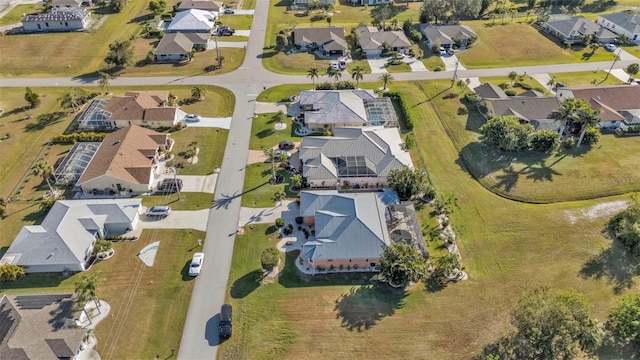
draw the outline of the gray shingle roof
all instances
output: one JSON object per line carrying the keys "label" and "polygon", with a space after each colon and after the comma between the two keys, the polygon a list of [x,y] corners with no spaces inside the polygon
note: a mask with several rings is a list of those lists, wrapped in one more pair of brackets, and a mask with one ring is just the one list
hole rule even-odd
{"label": "gray shingle roof", "polygon": [[635,34],[640,33],[640,14],[629,14],[621,12],[619,13],[603,14],[599,16],[630,32],[630,33]]}
{"label": "gray shingle roof", "polygon": [[442,25],[420,24],[420,30],[426,38],[427,38],[432,42],[437,42],[441,44],[453,44],[453,38],[457,36],[465,39],[469,39],[472,37],[477,37],[474,31],[466,25]]}
{"label": "gray shingle roof", "polygon": [[294,37],[294,43],[297,44],[305,43],[310,44],[315,43],[320,45],[324,45],[325,50],[340,50],[344,51],[348,49],[348,45],[345,38],[343,27],[320,27],[318,28],[296,28],[293,33]]}
{"label": "gray shingle roof", "polygon": [[364,51],[382,49],[382,44],[385,42],[389,43],[392,48],[399,47],[410,47],[411,43],[407,38],[403,31],[380,31],[375,27],[360,27],[356,29],[360,45]]}
{"label": "gray shingle roof", "polygon": [[24,226],[7,251],[0,262],[7,262],[23,266],[42,265],[73,264],[84,263],[87,248],[91,245],[95,238],[96,233],[110,223],[133,222],[138,215],[141,204],[141,199],[96,199],[94,200],[65,200],[56,202],[43,221],[41,225]]}
{"label": "gray shingle roof", "polygon": [[508,115],[514,115],[523,120],[540,120],[552,118],[555,111],[559,109],[560,104],[555,97],[538,97],[516,96],[505,99],[488,99],[487,101],[491,102],[495,112],[494,116],[498,117]]}
{"label": "gray shingle roof", "polygon": [[566,37],[578,37],[584,35],[595,35],[600,38],[609,38],[616,37],[615,34],[605,28],[582,16],[576,16],[568,19],[547,22],[547,26]]}
{"label": "gray shingle roof", "polygon": [[490,83],[484,83],[473,89],[475,93],[479,96],[484,99],[504,99],[508,98],[505,92],[498,86],[494,85]]}
{"label": "gray shingle roof", "polygon": [[338,179],[354,176],[345,161],[357,161],[359,166],[366,166],[366,171],[372,171],[371,177],[384,177],[393,169],[399,169],[405,166],[413,167],[410,155],[402,147],[402,140],[396,128],[372,127],[335,127],[333,137],[304,137],[299,150],[299,157],[303,164],[303,176],[310,180]]}
{"label": "gray shingle roof", "polygon": [[222,2],[213,1],[205,0],[183,0],[179,5],[178,9],[180,10],[197,9],[201,10],[214,11],[218,12],[223,6]]}
{"label": "gray shingle roof", "polygon": [[207,44],[209,37],[209,33],[187,33],[177,32],[175,33],[169,33],[165,35],[155,49],[155,54],[180,54],[189,53],[195,44]]}
{"label": "gray shingle roof", "polygon": [[391,241],[386,226],[384,197],[382,192],[364,193],[339,193],[334,190],[325,190],[321,191],[301,191],[301,216],[314,216],[316,236],[304,245],[303,252],[313,260],[320,259],[353,259],[378,258],[383,248],[389,245]]}

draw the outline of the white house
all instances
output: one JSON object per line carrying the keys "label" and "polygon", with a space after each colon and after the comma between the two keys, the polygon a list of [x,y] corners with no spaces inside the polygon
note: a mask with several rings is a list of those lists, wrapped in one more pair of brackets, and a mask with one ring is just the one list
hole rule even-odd
{"label": "white house", "polygon": [[210,11],[194,9],[178,12],[175,17],[165,31],[166,33],[183,32],[183,33],[192,32],[211,33],[215,27],[215,21],[218,17],[218,13]]}
{"label": "white house", "polygon": [[0,264],[12,264],[24,267],[26,273],[77,271],[83,271],[87,270],[92,252],[97,239],[113,235],[119,235],[136,228],[141,209],[141,199],[122,199],[64,200],[56,202],[40,225],[24,226],[0,261]]}
{"label": "white house", "polygon": [[90,13],[83,9],[78,7],[63,7],[61,8],[52,8],[51,12],[28,15],[22,20],[24,32],[65,32],[86,29],[91,20]]}
{"label": "white house", "polygon": [[597,19],[597,23],[618,35],[626,35],[629,40],[640,45],[640,14],[634,14],[624,13],[615,13],[599,15]]}

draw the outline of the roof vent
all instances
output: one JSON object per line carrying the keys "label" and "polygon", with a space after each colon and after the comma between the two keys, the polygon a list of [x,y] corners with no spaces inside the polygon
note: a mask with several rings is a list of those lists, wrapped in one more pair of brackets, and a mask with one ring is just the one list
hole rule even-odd
{"label": "roof vent", "polygon": [[118,153],[120,154],[118,155],[123,156],[123,153],[121,152]]}
{"label": "roof vent", "polygon": [[601,98],[598,94],[596,97],[597,100],[601,100]]}

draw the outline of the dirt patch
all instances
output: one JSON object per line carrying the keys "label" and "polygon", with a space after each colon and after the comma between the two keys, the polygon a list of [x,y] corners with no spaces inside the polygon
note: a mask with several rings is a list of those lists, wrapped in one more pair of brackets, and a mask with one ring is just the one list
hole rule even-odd
{"label": "dirt patch", "polygon": [[629,205],[629,201],[619,200],[618,201],[604,202],[593,206],[587,209],[582,210],[578,211],[564,211],[567,218],[571,224],[576,224],[580,216],[581,217],[592,219],[613,215],[626,209]]}

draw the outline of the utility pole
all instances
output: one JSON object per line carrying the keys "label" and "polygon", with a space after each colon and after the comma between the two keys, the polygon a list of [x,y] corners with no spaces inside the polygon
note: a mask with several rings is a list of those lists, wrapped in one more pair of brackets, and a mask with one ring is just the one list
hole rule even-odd
{"label": "utility pole", "polygon": [[455,68],[453,76],[451,82],[451,87],[453,87],[457,78],[457,74],[459,63],[459,58],[455,63]]}
{"label": "utility pole", "polygon": [[172,173],[173,173],[174,183],[174,184],[176,187],[178,198],[179,201],[180,199],[180,187],[177,181],[177,171],[175,167],[171,167],[169,168]]}
{"label": "utility pole", "polygon": [[610,69],[607,73],[605,77],[598,85],[604,83],[608,78],[610,74],[610,73],[615,65],[616,61],[617,61],[621,58],[619,56],[622,50],[622,48],[619,48],[618,52],[615,57],[612,64]]}
{"label": "utility pole", "polygon": [[218,62],[218,66],[221,67],[220,58],[220,53],[218,43],[218,30],[216,30],[216,32],[214,35],[215,42],[216,48],[216,52],[217,56],[216,61]]}

